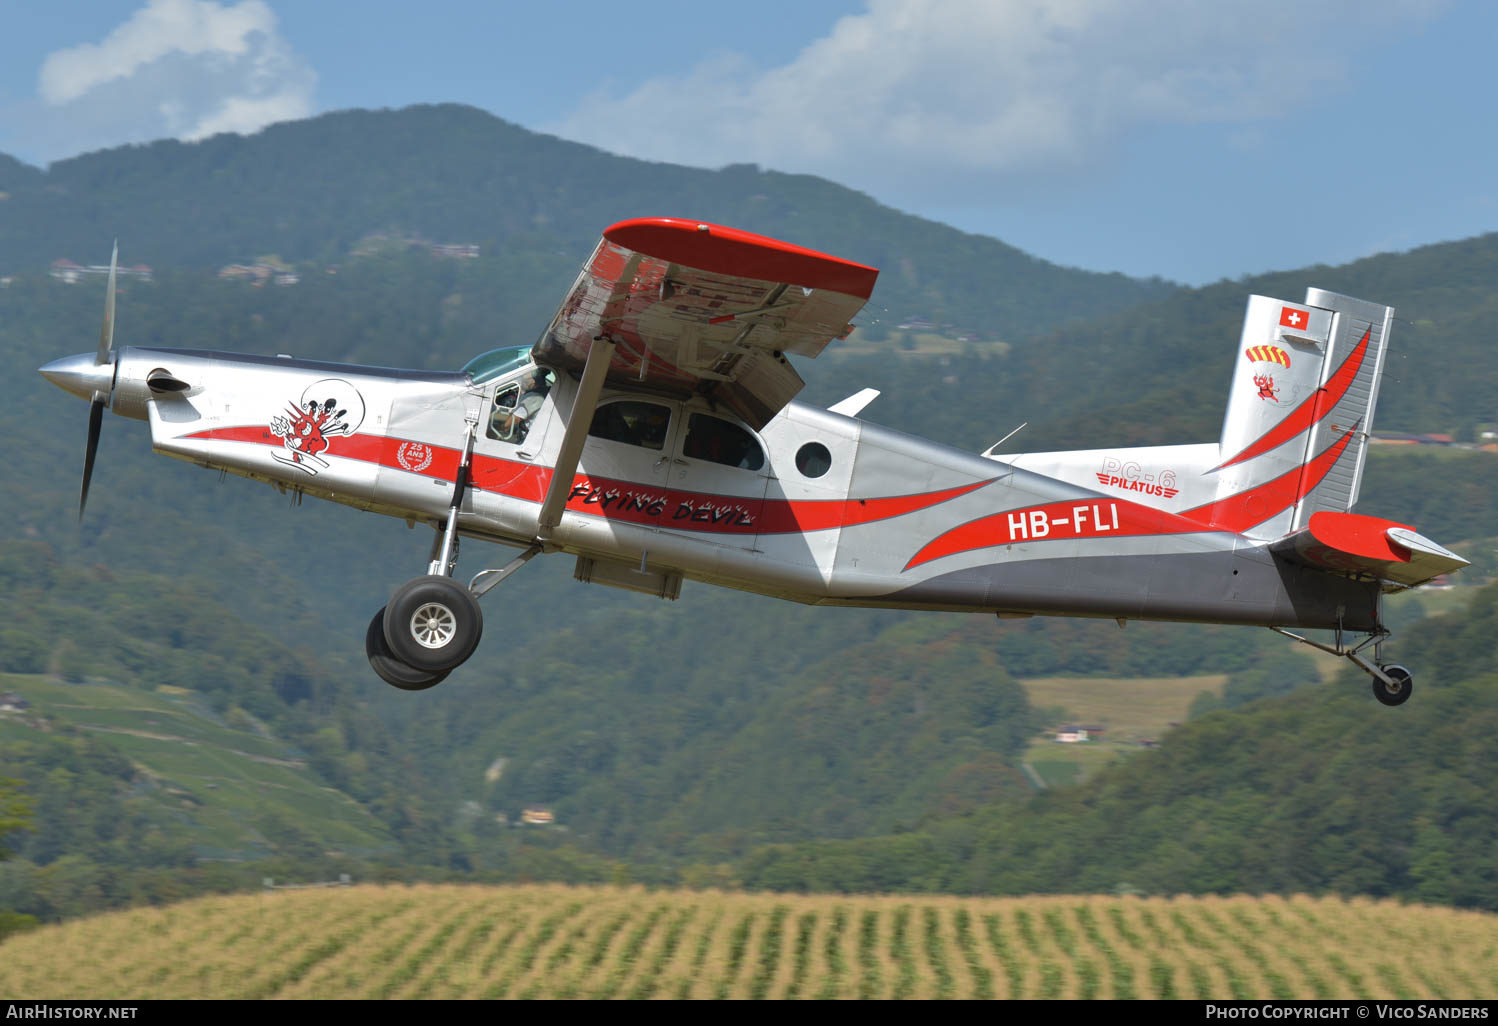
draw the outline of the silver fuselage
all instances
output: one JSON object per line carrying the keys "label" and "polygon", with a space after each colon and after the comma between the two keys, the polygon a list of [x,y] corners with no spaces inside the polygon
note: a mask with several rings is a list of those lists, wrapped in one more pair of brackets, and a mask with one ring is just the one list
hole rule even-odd
{"label": "silver fuselage", "polygon": [[[960,451],[847,416],[792,402],[755,435],[765,457],[757,470],[686,457],[681,426],[694,411],[731,420],[702,401],[652,400],[672,415],[665,442],[657,449],[588,437],[560,524],[546,537],[547,550],[576,554],[585,579],[673,597],[683,578],[809,603],[1234,623],[1371,630],[1378,621],[1378,584],[1287,564],[1270,554],[1264,542],[1223,527],[1141,507],[1123,496]],[[505,442],[484,432],[498,391],[514,384],[522,370],[476,385],[464,374],[398,370],[201,351],[128,347],[117,352],[111,406],[118,415],[149,420],[155,451],[374,512],[440,525],[447,515],[468,424],[479,425],[458,527],[465,536],[522,546],[531,544],[576,391],[576,380],[560,374],[522,443]],[[147,378],[163,369],[190,386],[184,393],[153,394]],[[320,425],[296,420],[324,394],[339,418]],[[640,399],[641,394],[605,392],[601,404]],[[808,459],[821,446],[829,459]]]}

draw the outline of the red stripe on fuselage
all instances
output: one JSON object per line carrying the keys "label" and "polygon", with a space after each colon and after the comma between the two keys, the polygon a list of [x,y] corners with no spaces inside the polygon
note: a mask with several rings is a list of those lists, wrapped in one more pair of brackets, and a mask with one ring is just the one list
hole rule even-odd
{"label": "red stripe on fuselage", "polygon": [[[574,478],[566,510],[628,522],[710,533],[747,534],[805,533],[863,524],[911,513],[954,499],[992,483],[993,478],[943,490],[899,496],[858,499],[797,500],[701,493],[578,474]],[[330,439],[332,445],[322,456],[352,459],[441,480],[454,481],[460,457],[460,450],[406,439],[360,434]],[[475,488],[527,502],[542,503],[553,476],[553,468],[474,453],[469,478]],[[185,437],[283,447],[282,439],[262,425],[209,429]],[[434,452],[431,462],[417,471],[403,465],[398,458],[402,444],[423,445]]]}
{"label": "red stripe on fuselage", "polygon": [[904,570],[947,556],[978,549],[1018,543],[1150,535],[1200,533],[1204,528],[1177,515],[1126,500],[1108,499],[1102,501],[1068,500],[1000,512],[982,517],[947,531],[922,547],[907,563]]}
{"label": "red stripe on fuselage", "polygon": [[[330,435],[328,449],[319,455],[324,458],[339,457],[405,470],[397,458],[402,444],[422,445],[432,450],[432,460],[419,471],[424,476],[445,480],[454,480],[460,460],[460,450],[400,438],[367,434],[356,434],[348,436]],[[255,443],[277,448],[285,447],[282,438],[272,433],[268,426],[251,425],[209,429],[184,436],[191,439]]]}
{"label": "red stripe on fuselage", "polygon": [[1273,480],[1224,499],[1175,514],[1125,500],[1067,500],[1000,512],[976,519],[945,532],[918,550],[906,565],[905,570],[947,556],[977,549],[1017,543],[1153,535],[1174,535],[1213,532],[1241,533],[1284,511],[1317,487],[1344,452],[1357,428],[1351,429],[1308,465],[1300,466]]}
{"label": "red stripe on fuselage", "polygon": [[578,475],[573,483],[566,506],[568,510],[636,523],[715,533],[767,535],[805,533],[854,526],[912,513],[954,499],[991,483],[991,479],[943,490],[900,496],[859,499],[806,500],[767,499],[762,497],[708,494],[642,485],[636,483]]}
{"label": "red stripe on fuselage", "polygon": [[1343,397],[1354,380],[1365,357],[1372,329],[1366,331],[1358,345],[1324,386],[1318,389],[1295,409],[1267,432],[1236,455],[1213,469],[1219,470],[1253,458],[1275,448],[1316,424],[1328,414]]}

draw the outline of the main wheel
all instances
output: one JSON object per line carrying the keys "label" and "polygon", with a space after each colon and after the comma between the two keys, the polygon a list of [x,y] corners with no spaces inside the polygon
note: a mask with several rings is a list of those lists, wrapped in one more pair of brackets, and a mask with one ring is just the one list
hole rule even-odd
{"label": "main wheel", "polygon": [[387,683],[402,690],[415,691],[430,688],[444,680],[451,671],[429,672],[417,669],[397,659],[390,650],[384,635],[385,608],[381,608],[371,621],[366,633],[366,653],[372,668]]}
{"label": "main wheel", "polygon": [[472,655],[482,635],[482,615],[477,600],[467,588],[445,576],[429,575],[411,580],[399,588],[386,607],[383,626],[384,635],[391,651],[397,659],[419,670],[433,672],[454,669]]}
{"label": "main wheel", "polygon": [[1377,677],[1373,678],[1372,685],[1373,695],[1385,706],[1395,706],[1403,704],[1412,695],[1413,679],[1411,672],[1403,666],[1396,664],[1383,664],[1379,668],[1396,682],[1391,686]]}

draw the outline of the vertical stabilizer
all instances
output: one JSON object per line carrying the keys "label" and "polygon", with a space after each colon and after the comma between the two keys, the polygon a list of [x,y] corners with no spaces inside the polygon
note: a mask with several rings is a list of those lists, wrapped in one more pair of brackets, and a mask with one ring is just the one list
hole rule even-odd
{"label": "vertical stabilizer", "polygon": [[1317,289],[1308,289],[1305,303],[1294,303],[1262,296],[1250,296],[1220,446],[1222,461],[1217,468],[1217,505],[1239,521],[1253,523],[1244,533],[1257,538],[1275,539],[1304,526],[1315,511],[1348,512],[1356,503],[1393,309]]}

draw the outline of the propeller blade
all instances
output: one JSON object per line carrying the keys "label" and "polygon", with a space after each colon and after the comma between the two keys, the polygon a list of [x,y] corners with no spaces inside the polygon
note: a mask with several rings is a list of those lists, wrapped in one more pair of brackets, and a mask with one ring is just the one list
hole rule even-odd
{"label": "propeller blade", "polygon": [[107,363],[112,344],[114,328],[117,259],[118,253],[118,243],[116,238],[112,254],[106,297],[106,307],[101,330],[100,341],[95,362],[97,366]]}
{"label": "propeller blade", "polygon": [[79,519],[81,523],[86,504],[101,430],[102,418],[105,407],[105,400],[96,399],[91,402],[88,435],[79,507]]}

